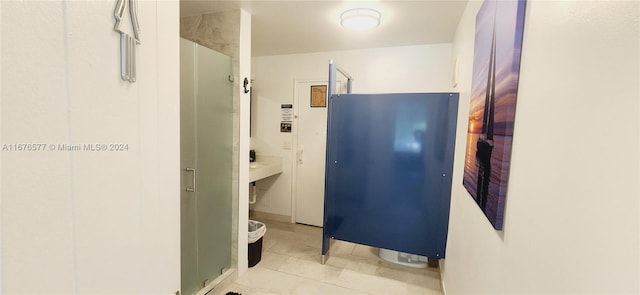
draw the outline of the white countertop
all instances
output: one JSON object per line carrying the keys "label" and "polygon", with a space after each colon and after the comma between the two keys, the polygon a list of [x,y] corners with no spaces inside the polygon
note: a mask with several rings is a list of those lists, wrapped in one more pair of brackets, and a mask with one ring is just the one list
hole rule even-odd
{"label": "white countertop", "polygon": [[282,172],[282,157],[264,156],[256,156],[256,162],[250,162],[249,165],[250,169],[249,180],[250,183],[258,180],[278,174]]}

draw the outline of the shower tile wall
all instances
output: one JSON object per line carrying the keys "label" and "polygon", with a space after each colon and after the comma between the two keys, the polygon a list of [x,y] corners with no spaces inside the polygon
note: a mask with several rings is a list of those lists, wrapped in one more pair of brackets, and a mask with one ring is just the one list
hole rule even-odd
{"label": "shower tile wall", "polygon": [[[239,47],[240,25],[240,10],[236,10],[184,17],[180,18],[180,36],[184,38],[232,57],[233,73],[235,77],[233,91],[233,166],[232,177],[233,181],[232,186],[232,205],[233,215],[232,220],[232,249],[237,249],[237,240],[238,218],[237,214],[238,210],[238,181],[239,171],[238,167],[239,133],[239,112],[240,98],[239,86],[242,79],[237,76],[239,72]],[[237,263],[237,251],[232,251],[231,263],[234,267]]]}

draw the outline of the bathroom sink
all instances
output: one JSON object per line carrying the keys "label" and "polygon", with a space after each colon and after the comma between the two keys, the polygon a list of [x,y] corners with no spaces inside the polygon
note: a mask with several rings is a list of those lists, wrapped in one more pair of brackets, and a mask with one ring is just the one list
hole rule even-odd
{"label": "bathroom sink", "polygon": [[278,174],[282,172],[282,159],[279,157],[272,157],[262,156],[255,162],[250,162],[249,169],[249,183],[268,177]]}

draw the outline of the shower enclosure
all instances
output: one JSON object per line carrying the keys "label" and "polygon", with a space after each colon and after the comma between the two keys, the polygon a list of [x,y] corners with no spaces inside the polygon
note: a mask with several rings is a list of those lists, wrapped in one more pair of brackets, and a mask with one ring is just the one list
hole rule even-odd
{"label": "shower enclosure", "polygon": [[232,73],[232,58],[182,38],[181,39],[180,51],[181,127],[181,262],[181,294],[195,294],[231,267],[232,229],[232,198],[233,120],[232,111],[233,102],[232,83],[229,78]]}

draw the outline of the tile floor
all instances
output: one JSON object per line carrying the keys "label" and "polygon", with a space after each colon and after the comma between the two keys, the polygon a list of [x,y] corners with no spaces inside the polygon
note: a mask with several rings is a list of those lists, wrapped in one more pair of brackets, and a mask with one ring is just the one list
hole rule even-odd
{"label": "tile floor", "polygon": [[393,264],[380,259],[376,248],[335,240],[331,247],[331,256],[324,266],[320,262],[322,228],[256,218],[267,225],[267,231],[264,238],[261,261],[219,294],[225,294],[230,291],[246,295],[269,294],[413,294],[431,295],[441,294],[439,269],[435,268],[420,269]]}

